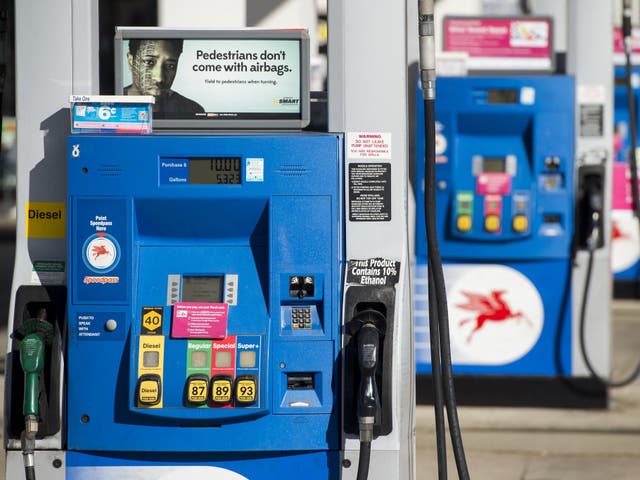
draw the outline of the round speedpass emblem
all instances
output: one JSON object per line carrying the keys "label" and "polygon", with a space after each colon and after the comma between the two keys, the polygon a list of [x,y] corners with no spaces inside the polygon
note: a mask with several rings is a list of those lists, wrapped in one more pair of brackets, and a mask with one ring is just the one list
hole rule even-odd
{"label": "round speedpass emblem", "polygon": [[91,270],[97,273],[106,273],[114,269],[118,264],[120,257],[120,249],[117,240],[113,237],[107,234],[97,234],[88,238],[83,246],[84,255],[83,259],[86,266]]}

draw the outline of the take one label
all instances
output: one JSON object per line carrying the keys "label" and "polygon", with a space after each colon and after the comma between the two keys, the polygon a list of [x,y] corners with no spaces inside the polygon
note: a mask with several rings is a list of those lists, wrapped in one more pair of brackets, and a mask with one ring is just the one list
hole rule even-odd
{"label": "take one label", "polygon": [[171,334],[173,338],[189,338],[220,339],[225,338],[227,329],[228,313],[228,304],[224,303],[177,302],[173,306],[172,330]]}

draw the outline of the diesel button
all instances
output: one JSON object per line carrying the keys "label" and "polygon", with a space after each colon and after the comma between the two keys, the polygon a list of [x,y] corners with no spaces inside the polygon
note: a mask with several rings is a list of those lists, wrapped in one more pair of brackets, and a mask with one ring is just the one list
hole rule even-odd
{"label": "diesel button", "polygon": [[153,374],[146,374],[141,376],[138,380],[136,391],[138,399],[138,407],[154,406],[160,403],[162,393],[161,386],[161,379],[159,375]]}

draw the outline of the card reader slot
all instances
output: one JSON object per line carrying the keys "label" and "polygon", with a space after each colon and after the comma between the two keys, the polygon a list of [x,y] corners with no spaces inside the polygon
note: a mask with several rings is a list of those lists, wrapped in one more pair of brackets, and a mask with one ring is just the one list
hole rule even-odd
{"label": "card reader slot", "polygon": [[314,378],[314,374],[310,373],[287,373],[287,390],[313,390],[315,386]]}

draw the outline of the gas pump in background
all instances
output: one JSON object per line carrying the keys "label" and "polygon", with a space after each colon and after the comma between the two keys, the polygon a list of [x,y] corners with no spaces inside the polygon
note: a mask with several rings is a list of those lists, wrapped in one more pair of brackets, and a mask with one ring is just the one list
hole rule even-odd
{"label": "gas pump in background", "polygon": [[[573,225],[573,147],[574,83],[571,77],[540,76],[509,78],[487,77],[439,78],[437,84],[437,160],[436,175],[439,236],[449,299],[452,356],[458,384],[463,384],[466,376],[481,376],[496,381],[500,378],[553,378],[571,369],[571,293],[570,278]],[[426,325],[425,311],[422,300],[426,291],[425,243],[417,236],[416,323]],[[417,341],[418,373],[425,373],[430,363],[425,343],[428,333]],[[422,230],[420,209],[418,205],[418,233]],[[423,175],[418,165],[417,179]],[[562,354],[556,355],[559,346]]]}
{"label": "gas pump in background", "polygon": [[[604,164],[576,161],[576,86],[574,77],[565,75],[520,75],[443,77],[437,79],[436,128],[436,172],[438,236],[447,288],[451,335],[451,353],[460,402],[467,404],[577,406],[606,406],[606,390],[602,381],[576,372],[575,303],[581,298],[572,285],[575,252],[590,245],[590,232],[603,230]],[[428,280],[422,204],[424,169],[419,161],[416,167],[416,258],[414,305],[419,402],[432,402],[427,298]],[[456,45],[456,38],[449,32],[466,28],[466,18],[445,19],[445,45]],[[488,65],[479,51],[472,51],[468,63],[477,73]],[[506,19],[478,19],[474,26],[502,27]],[[607,347],[599,344],[591,349],[598,357]],[[512,20],[520,28],[527,28],[528,19]],[[421,131],[422,111],[418,104],[417,131]],[[542,63],[531,50],[531,64]],[[424,146],[418,143],[417,158],[421,158]],[[604,247],[600,237],[593,249]]]}
{"label": "gas pump in background", "polygon": [[[631,172],[629,164],[631,143],[628,88],[627,83],[627,68],[625,64],[625,51],[622,28],[614,28],[614,35],[614,156],[612,202],[611,265],[614,281],[614,296],[622,298],[638,298],[640,294],[640,229],[633,211],[633,205],[631,185]],[[633,64],[630,78],[636,106],[640,99],[640,67]],[[634,28],[631,61],[636,63],[638,50],[636,45],[638,29]],[[637,117],[634,125],[638,126]]]}

